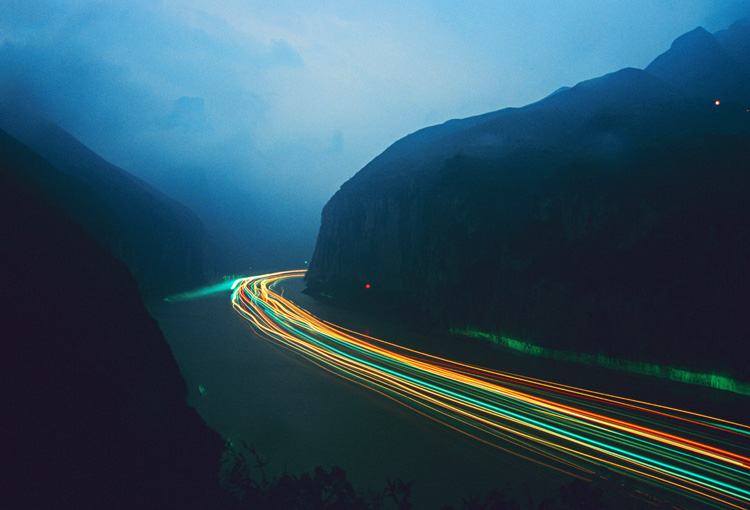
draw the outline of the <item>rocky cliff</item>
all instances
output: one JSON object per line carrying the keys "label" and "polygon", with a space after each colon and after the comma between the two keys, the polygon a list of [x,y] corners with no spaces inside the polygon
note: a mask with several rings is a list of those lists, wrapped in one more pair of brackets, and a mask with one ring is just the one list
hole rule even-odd
{"label": "rocky cliff", "polygon": [[750,253],[750,238],[745,231],[750,212],[744,198],[750,190],[750,91],[745,53],[746,20],[714,36],[700,28],[680,38],[645,70],[625,69],[557,92],[534,104],[426,128],[395,143],[342,186],[323,210],[321,228],[307,278],[309,292],[388,308],[423,327],[443,331],[452,327],[485,329],[559,348],[590,351],[670,363],[703,370],[724,370],[748,379],[750,373],[744,363],[750,324],[742,308],[750,293],[750,279],[744,260]]}

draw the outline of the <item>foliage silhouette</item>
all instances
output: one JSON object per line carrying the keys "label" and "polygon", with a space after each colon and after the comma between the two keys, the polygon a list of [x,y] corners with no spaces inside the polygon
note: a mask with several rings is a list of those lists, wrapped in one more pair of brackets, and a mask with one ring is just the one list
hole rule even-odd
{"label": "foliage silhouette", "polygon": [[346,478],[346,473],[340,466],[332,466],[329,470],[319,466],[310,473],[304,473],[298,476],[285,472],[278,476],[269,476],[264,467],[269,463],[253,447],[242,440],[239,446],[229,441],[225,444],[221,475],[222,487],[235,499],[236,509],[248,508],[314,510],[384,510],[388,509],[407,510],[411,508],[410,498],[413,481],[405,482],[401,479],[387,480],[388,488],[364,496],[357,494],[352,485]]}

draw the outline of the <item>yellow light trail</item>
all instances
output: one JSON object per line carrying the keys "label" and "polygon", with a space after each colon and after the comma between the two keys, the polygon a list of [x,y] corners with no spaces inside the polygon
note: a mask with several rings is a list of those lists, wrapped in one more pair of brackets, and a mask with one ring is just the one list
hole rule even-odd
{"label": "yellow light trail", "polygon": [[[237,280],[233,286],[232,302],[234,309],[260,333],[327,370],[371,389],[477,440],[579,478],[592,480],[599,465],[649,484],[661,487],[719,508],[750,508],[750,427],[704,415],[447,360],[346,329],[316,318],[275,291],[276,284],[284,279],[304,276],[304,270],[274,273]],[[511,444],[525,452],[509,449]]]}

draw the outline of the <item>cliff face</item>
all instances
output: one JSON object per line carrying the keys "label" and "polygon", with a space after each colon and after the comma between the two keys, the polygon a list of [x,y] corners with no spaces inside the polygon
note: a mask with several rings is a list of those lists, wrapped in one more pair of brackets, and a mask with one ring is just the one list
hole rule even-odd
{"label": "cliff face", "polygon": [[[743,198],[750,190],[750,98],[742,65],[712,35],[699,30],[680,39],[647,70],[627,69],[560,91],[535,104],[425,129],[396,143],[341,187],[323,210],[321,228],[307,278],[309,292],[346,300],[394,301],[405,318],[436,331],[454,327],[482,328],[564,349],[604,352],[703,369],[722,369],[747,378],[750,374],[736,354],[745,353],[750,324],[740,308],[750,294],[750,280],[743,258],[750,254],[750,241],[743,226],[750,218],[750,209]],[[687,68],[705,65],[705,55],[722,56],[721,81],[704,80],[692,88],[683,79]],[[739,49],[743,25],[739,23],[719,38]],[[691,76],[708,76],[705,69],[695,69]]]}
{"label": "cliff face", "polygon": [[[3,431],[0,448],[3,465],[3,489],[0,499],[2,508],[213,508],[221,496],[218,479],[222,440],[186,403],[187,389],[170,350],[156,324],[143,307],[136,283],[124,264],[100,247],[58,207],[50,204],[33,179],[28,179],[29,164],[53,177],[52,167],[2,132],[3,155],[23,154],[24,158],[0,157],[0,235],[3,243],[0,253],[0,338],[0,379],[3,384]],[[72,199],[78,199],[66,178],[54,181]],[[81,212],[95,213],[94,203],[82,201]]]}
{"label": "cliff face", "polygon": [[[166,294],[193,288],[203,283],[209,267],[207,235],[201,222],[189,209],[167,197],[146,183],[104,160],[58,126],[26,112],[14,112],[0,110],[0,126],[43,158],[65,176],[50,178],[48,173],[39,173],[35,165],[26,165],[24,172],[36,182],[47,198],[59,206],[98,242],[126,264],[135,277],[143,294],[150,297],[160,297]],[[62,178],[77,182],[62,188],[76,188],[77,197],[73,198],[56,183]],[[0,157],[6,158],[11,156],[6,148],[0,146]],[[86,204],[92,204],[93,214],[86,210]],[[15,157],[26,157],[18,152]]]}

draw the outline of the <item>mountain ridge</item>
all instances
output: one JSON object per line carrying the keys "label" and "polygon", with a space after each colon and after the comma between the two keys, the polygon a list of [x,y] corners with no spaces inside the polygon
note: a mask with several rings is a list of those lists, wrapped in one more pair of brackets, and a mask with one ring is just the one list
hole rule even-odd
{"label": "mountain ridge", "polygon": [[[0,377],[8,390],[3,394],[4,432],[0,445],[5,470],[0,504],[5,508],[213,508],[225,498],[218,481],[223,441],[186,402],[187,387],[170,349],[155,321],[145,310],[136,281],[123,262],[111,255],[68,215],[66,204],[51,203],[43,187],[63,188],[60,195],[80,204],[84,213],[99,213],[106,228],[111,212],[102,208],[79,181],[61,172],[14,138],[0,130],[0,228],[4,248],[0,250],[1,306]],[[35,182],[30,176],[31,171],[44,180]]]}
{"label": "mountain ridge", "polygon": [[[750,115],[740,97],[729,94],[744,90],[745,73],[715,37],[699,28],[679,38],[645,70],[628,68],[582,82],[521,108],[509,108],[420,130],[391,145],[340,188],[323,209],[317,243],[306,279],[310,294],[332,296],[342,302],[366,302],[369,309],[383,308],[423,329],[482,328],[554,347],[683,364],[700,370],[726,370],[748,379],[750,372],[728,352],[748,349],[739,339],[750,335],[750,327],[737,312],[732,293],[750,296],[750,276],[733,254],[747,252],[740,226],[750,215],[736,194],[750,191],[745,168],[750,166]],[[721,37],[735,47],[742,47],[737,24]],[[706,62],[718,60],[724,70],[706,82]],[[712,328],[723,333],[713,340],[718,355],[704,349]],[[696,82],[686,83],[679,70],[695,67]],[[695,345],[693,356],[678,347],[680,338]],[[716,302],[724,305],[729,321],[723,326]],[[735,273],[736,282],[726,282],[725,272]],[[645,345],[659,345],[650,354]]]}
{"label": "mountain ridge", "polygon": [[716,100],[728,102],[745,103],[750,102],[750,78],[740,64],[735,61],[715,37],[700,26],[675,40],[670,49],[658,57],[647,66],[645,70],[662,79],[688,96],[707,101]]}
{"label": "mountain ridge", "polygon": [[[10,134],[43,158],[59,172],[79,182],[77,195],[86,194],[85,202],[94,203],[106,213],[98,214],[94,211],[83,214],[73,200],[43,183],[44,177],[30,173],[29,178],[40,183],[49,199],[58,204],[64,204],[67,212],[113,254],[125,262],[136,277],[145,295],[154,297],[195,287],[203,283],[210,268],[209,251],[206,232],[201,222],[190,210],[124,170],[106,161],[61,128],[43,118],[24,112],[15,112],[0,109],[0,128],[11,127]],[[107,217],[108,225],[101,219]]]}

